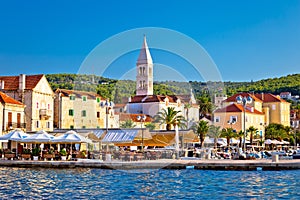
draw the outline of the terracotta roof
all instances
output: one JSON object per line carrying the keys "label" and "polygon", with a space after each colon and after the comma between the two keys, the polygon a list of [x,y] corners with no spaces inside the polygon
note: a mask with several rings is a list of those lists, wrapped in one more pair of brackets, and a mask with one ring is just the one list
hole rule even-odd
{"label": "terracotta roof", "polygon": [[11,104],[20,105],[25,106],[25,105],[9,96],[1,92],[0,93],[0,102],[6,104],[6,103]]}
{"label": "terracotta roof", "polygon": [[61,89],[56,89],[55,93],[57,94],[60,93],[65,97],[69,97],[70,95],[74,95],[78,98],[82,98],[80,97],[85,96],[89,99],[96,99],[94,98],[99,97],[103,100],[105,99],[101,97],[101,96],[96,93],[92,92],[80,91],[73,90]]}
{"label": "terracotta roof", "polygon": [[255,94],[255,96],[264,102],[286,102],[286,101],[282,99],[278,96],[268,93],[263,93],[261,94]]}
{"label": "terracotta roof", "polygon": [[153,102],[164,102],[165,99],[168,98],[170,103],[176,103],[179,98],[178,97],[174,95],[169,95],[171,96],[167,95],[137,95],[139,96],[135,96],[131,98],[131,102],[128,103],[140,103],[144,102],[142,103]]}
{"label": "terracotta roof", "polygon": [[[141,122],[137,120],[138,115],[139,116],[142,116],[146,114],[137,114],[124,113],[120,113],[119,116],[119,120],[121,121],[132,120],[134,122]],[[146,116],[146,118],[145,122],[152,122],[152,120],[151,116],[147,115]]]}
{"label": "terracotta roof", "polygon": [[114,104],[114,106],[112,107],[117,108],[121,108],[126,107],[127,104]]}
{"label": "terracotta roof", "polygon": [[246,97],[250,96],[254,101],[260,101],[261,103],[261,100],[254,95],[249,93],[240,93],[236,94],[227,98],[227,99],[222,102],[236,102],[236,98],[239,96]]}
{"label": "terracotta roof", "polygon": [[[0,76],[0,81],[4,80],[4,90],[15,90],[19,89],[19,76]],[[25,82],[25,89],[29,89],[31,90],[35,88],[38,83],[44,75],[42,74],[38,74],[40,75],[26,75]]]}
{"label": "terracotta roof", "polygon": [[[220,108],[215,111],[215,113],[230,112],[242,112],[244,111],[244,107],[240,104],[234,103],[232,104],[231,104],[223,108]],[[255,109],[253,108],[255,107],[248,107],[247,105],[246,110],[245,108],[246,113],[250,113],[259,114],[263,115],[263,113]]]}

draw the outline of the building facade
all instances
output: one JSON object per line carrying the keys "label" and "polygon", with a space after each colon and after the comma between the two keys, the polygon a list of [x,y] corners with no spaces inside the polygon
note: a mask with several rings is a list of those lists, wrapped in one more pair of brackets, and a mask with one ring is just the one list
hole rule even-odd
{"label": "building facade", "polygon": [[54,113],[54,127],[58,129],[75,129],[106,128],[108,125],[108,128],[114,128],[118,126],[116,121],[112,107],[104,107],[100,105],[107,101],[97,94],[92,92],[79,91],[62,89],[57,89],[55,92],[55,99],[54,103],[55,107]]}
{"label": "building facade", "polygon": [[43,75],[29,75],[21,74],[18,76],[0,76],[1,87],[1,91],[16,100],[22,103],[26,106],[25,109],[26,131],[40,131],[38,130],[53,131],[53,114],[54,94],[45,76]]}
{"label": "building facade", "polygon": [[25,130],[26,125],[25,120],[25,105],[18,101],[1,92],[0,93],[0,123],[1,127],[0,132],[0,136],[16,128]]}

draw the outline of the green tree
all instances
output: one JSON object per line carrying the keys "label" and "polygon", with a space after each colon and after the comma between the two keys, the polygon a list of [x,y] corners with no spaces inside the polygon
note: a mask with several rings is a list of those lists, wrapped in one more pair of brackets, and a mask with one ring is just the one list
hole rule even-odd
{"label": "green tree", "polygon": [[199,107],[199,111],[200,117],[203,117],[212,113],[213,109],[213,105],[209,99],[210,98],[206,97],[203,96],[198,99]]}
{"label": "green tree", "polygon": [[236,137],[236,135],[232,128],[223,128],[221,132],[221,137],[225,137],[227,141],[227,146],[230,147],[230,139]]}
{"label": "green tree", "polygon": [[193,130],[196,132],[200,140],[200,146],[202,149],[204,141],[207,133],[209,129],[208,122],[203,120],[200,120],[197,124],[193,126]]}
{"label": "green tree", "polygon": [[208,136],[214,138],[214,147],[216,150],[217,146],[217,141],[221,134],[220,126],[210,125],[208,131]]}
{"label": "green tree", "polygon": [[176,111],[174,107],[169,107],[166,109],[164,109],[156,114],[154,118],[155,118],[155,122],[159,122],[161,124],[166,124],[166,130],[171,130],[173,124],[173,127],[176,123],[180,128],[184,128],[186,127],[185,122],[185,120],[183,116],[181,115],[180,114],[181,111]]}
{"label": "green tree", "polygon": [[270,123],[265,129],[265,138],[268,139],[276,139],[280,141],[282,141],[284,139],[288,139],[289,137],[289,133],[287,131],[286,127],[284,125],[275,123]]}
{"label": "green tree", "polygon": [[134,122],[130,119],[127,120],[120,125],[120,128],[134,128],[135,126]]}
{"label": "green tree", "polygon": [[255,135],[258,129],[253,126],[250,126],[247,130],[247,132],[250,132],[250,143],[252,146],[253,140],[254,133]]}

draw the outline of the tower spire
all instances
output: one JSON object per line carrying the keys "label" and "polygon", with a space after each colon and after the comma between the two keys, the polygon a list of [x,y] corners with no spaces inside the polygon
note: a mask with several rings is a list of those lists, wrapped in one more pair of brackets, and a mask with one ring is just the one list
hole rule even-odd
{"label": "tower spire", "polygon": [[153,63],[151,55],[148,46],[146,38],[144,34],[143,44],[141,49],[139,55],[136,65],[137,69],[136,84],[136,95],[153,95]]}

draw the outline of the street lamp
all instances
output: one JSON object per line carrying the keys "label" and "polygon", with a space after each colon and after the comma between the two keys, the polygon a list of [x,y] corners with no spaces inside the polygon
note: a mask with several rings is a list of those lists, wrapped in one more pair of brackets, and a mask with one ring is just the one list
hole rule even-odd
{"label": "street lamp", "polygon": [[[109,99],[105,99],[107,100],[105,102],[101,102],[100,105],[101,107],[106,109],[106,135],[108,132],[108,119],[109,111],[113,105],[113,102],[110,102]],[[108,143],[107,145],[107,152],[108,150]]]}
{"label": "street lamp", "polygon": [[245,127],[246,119],[246,114],[245,116],[246,110],[246,105],[251,103],[252,102],[252,98],[250,96],[246,97],[243,97],[240,95],[236,97],[236,99],[237,103],[242,104],[244,109],[243,110],[244,115],[243,120],[243,130],[244,134],[243,149],[244,153],[246,150],[246,141],[245,143],[246,137],[246,125]]}
{"label": "street lamp", "polygon": [[142,152],[144,152],[144,136],[143,127],[142,126],[146,119],[147,118],[146,115],[141,115],[143,116],[137,116],[137,120],[141,122],[142,137],[142,143],[141,148],[142,146]]}

